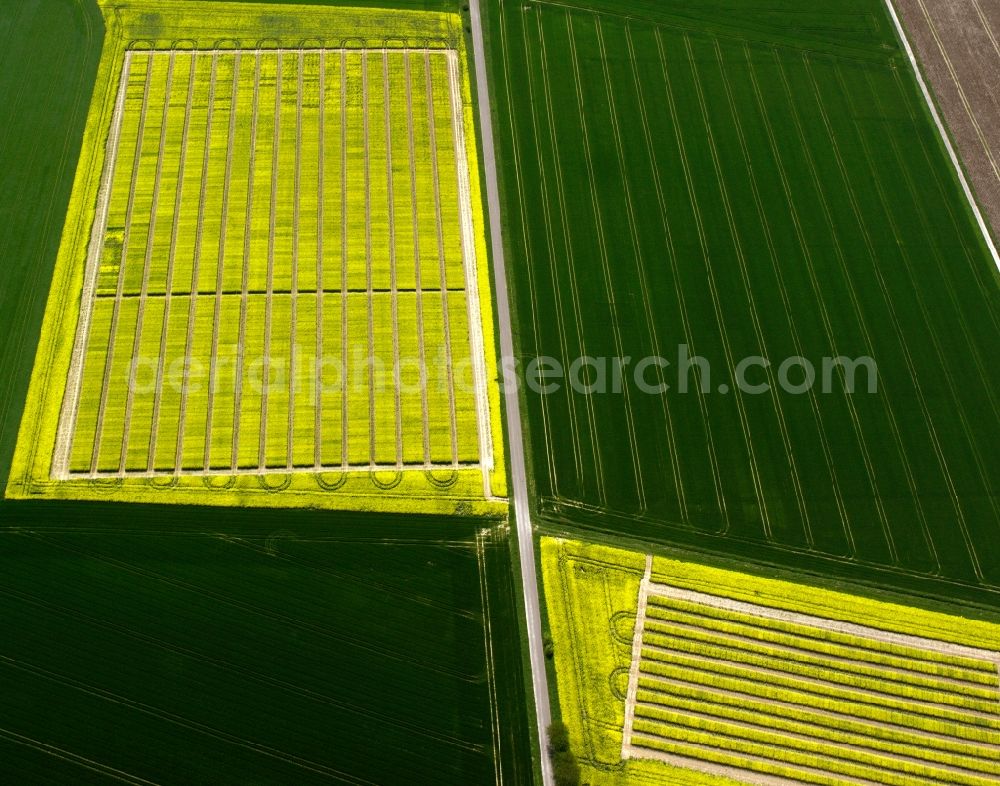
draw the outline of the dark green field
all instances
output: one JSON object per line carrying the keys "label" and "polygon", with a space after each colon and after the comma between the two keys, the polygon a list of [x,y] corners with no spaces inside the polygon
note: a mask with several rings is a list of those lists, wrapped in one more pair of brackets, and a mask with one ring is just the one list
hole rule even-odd
{"label": "dark green field", "polygon": [[132,520],[105,520],[78,506],[71,527],[29,526],[0,532],[0,683],[0,759],[3,771],[22,782],[75,781],[95,768],[158,782],[237,783],[351,782],[461,784],[493,782],[502,764],[505,778],[524,778],[530,770],[516,635],[516,610],[507,538],[495,533],[477,546],[477,522],[451,519],[396,521],[299,516],[278,526],[262,516],[216,519],[217,529],[205,531],[205,511],[168,518],[144,507]]}
{"label": "dark green field", "polygon": [[[23,2],[0,4],[0,104],[4,118],[0,126],[0,245],[0,370],[0,479],[5,483],[28,385],[49,285],[64,221],[103,38],[103,24],[96,3],[82,0],[27,0]],[[0,501],[0,521],[4,510]]]}
{"label": "dark green field", "polygon": [[[526,2],[491,2],[490,41],[508,245],[522,358],[548,354],[567,364],[577,356],[664,356],[674,364],[663,373],[672,390],[662,395],[642,394],[630,380],[621,394],[526,393],[535,486],[542,516],[557,530],[566,523],[942,596],[996,603],[1000,587],[1000,372],[995,362],[1000,310],[998,278],[881,0],[838,0],[823,4],[790,0],[759,6],[741,0]],[[745,356],[765,356],[773,369],[753,368],[748,381],[774,384],[777,364],[797,354],[820,366],[822,357],[871,356],[878,363],[878,393],[846,395],[837,371],[831,392],[743,394],[717,392]],[[700,396],[693,371],[688,394],[677,392],[677,357],[680,344],[711,362],[711,390]]]}

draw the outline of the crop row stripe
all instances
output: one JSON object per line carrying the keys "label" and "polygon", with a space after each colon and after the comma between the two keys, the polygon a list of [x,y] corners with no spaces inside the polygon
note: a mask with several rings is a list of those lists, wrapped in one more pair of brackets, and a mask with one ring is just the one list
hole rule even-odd
{"label": "crop row stripe", "polygon": [[[720,740],[741,740],[752,744],[769,745],[843,762],[853,766],[859,766],[906,776],[915,776],[914,769],[920,770],[919,777],[925,778],[948,784],[976,782],[982,779],[991,779],[989,773],[942,762],[936,762],[900,753],[894,753],[869,747],[863,742],[839,742],[787,730],[775,731],[760,724],[711,717],[697,711],[669,709],[652,711],[641,716],[644,726],[649,723],[649,735],[671,740],[673,727],[717,734]],[[652,731],[658,724],[664,727],[662,733]]]}
{"label": "crop row stripe", "polygon": [[684,601],[716,609],[782,622],[801,625],[831,632],[869,639],[884,643],[994,664],[1000,664],[1000,653],[979,648],[883,630],[848,622],[739,601],[732,599],[658,583],[651,585],[651,602],[655,602],[657,596]]}
{"label": "crop row stripe", "polygon": [[[216,88],[216,80],[218,60],[214,53],[211,60],[211,72],[202,168],[197,224],[191,278],[191,294],[189,303],[184,358],[191,357],[195,321],[199,271],[210,158],[212,126]],[[188,385],[184,385],[181,392],[174,465],[177,469],[183,465],[183,447],[187,409],[187,401]]]}
{"label": "crop row stripe", "polygon": [[212,432],[217,381],[216,358],[218,353],[222,303],[223,279],[230,192],[240,73],[240,53],[236,52],[233,64],[233,79],[230,98],[225,170],[222,192],[222,200],[214,299],[212,347],[209,363],[210,370],[203,458],[203,466],[208,469],[211,465]]}
{"label": "crop row stripe", "polygon": [[685,719],[690,719],[696,728],[709,724],[734,727],[736,736],[780,735],[808,745],[819,744],[839,747],[851,752],[845,757],[864,762],[860,757],[876,756],[924,767],[953,771],[959,774],[978,776],[1000,774],[997,763],[983,758],[938,752],[944,759],[934,759],[927,747],[896,743],[844,730],[788,720],[774,726],[776,719],[748,713],[720,714],[693,702],[671,702],[639,701],[637,705],[637,715],[653,723],[686,725]]}
{"label": "crop row stripe", "polygon": [[[779,667],[742,662],[736,663],[710,655],[681,652],[643,642],[643,665],[656,664],[671,666],[687,666],[693,671],[735,679],[746,675],[754,680],[779,687],[869,703],[879,703],[905,711],[925,715],[946,717],[950,714],[958,715],[958,721],[999,728],[1000,719],[996,712],[934,700],[921,696],[904,696],[858,685],[847,684],[818,676],[789,672]],[[761,660],[768,660],[764,655]]]}
{"label": "crop row stripe", "polygon": [[164,152],[166,141],[175,59],[173,51],[168,61],[165,90],[165,98],[163,107],[152,198],[143,267],[143,272],[136,325],[134,333],[124,416],[123,420],[119,464],[119,472],[123,477],[126,470],[131,424],[133,411],[137,366],[144,323],[155,234],[156,221],[159,201],[164,160]]}
{"label": "crop row stripe", "polygon": [[261,54],[259,50],[255,57],[254,81],[252,101],[246,207],[244,227],[243,257],[242,262],[238,348],[234,386],[234,406],[233,429],[231,449],[231,470],[236,471],[239,462],[240,424],[242,413],[242,397],[247,323],[252,217],[259,116],[259,100],[261,69]]}
{"label": "crop row stripe", "polygon": [[[790,694],[782,698],[770,697],[748,685],[732,688],[719,684],[707,684],[683,678],[644,673],[640,677],[640,689],[657,694],[691,696],[706,702],[738,707],[749,706],[786,717],[798,718],[805,714],[829,720],[834,725],[848,723],[877,728],[883,735],[896,734],[916,735],[934,742],[933,747],[951,751],[972,747],[990,750],[1000,756],[1000,745],[986,741],[991,731],[978,727],[961,729],[967,732],[966,736],[950,733],[958,728],[945,724],[937,731],[918,726],[895,723],[896,715],[889,713],[867,712],[855,715],[839,709],[833,709],[792,701],[797,695]],[[887,721],[884,716],[894,718]],[[843,706],[829,702],[833,706]]]}
{"label": "crop row stripe", "polygon": [[938,734],[928,729],[905,727],[877,719],[859,718],[833,711],[753,698],[743,694],[732,694],[711,689],[686,688],[680,684],[656,684],[644,680],[637,694],[637,704],[653,708],[678,708],[703,714],[720,720],[735,719],[776,729],[793,729],[810,736],[832,739],[840,738],[889,751],[902,751],[915,757],[929,760],[960,761],[1000,775],[1000,747]]}
{"label": "crop row stripe", "polygon": [[430,53],[424,52],[427,109],[429,118],[430,155],[434,190],[435,212],[444,337],[445,355],[447,369],[449,406],[450,444],[453,466],[458,464],[457,417],[454,375],[452,365],[452,352],[450,318],[448,307],[447,283],[440,176],[438,161],[438,153],[432,72]]}
{"label": "crop row stripe", "polygon": [[273,307],[274,267],[276,228],[277,198],[279,170],[279,155],[281,136],[282,64],[282,56],[278,55],[276,64],[273,144],[272,161],[267,263],[267,294],[265,304],[264,347],[261,400],[261,412],[258,447],[258,468],[266,467],[268,397],[270,384],[270,359]]}
{"label": "crop row stripe", "polygon": [[386,166],[389,249],[391,313],[393,352],[394,407],[395,442],[396,463],[401,467],[403,462],[401,379],[398,307],[395,211],[395,201],[393,175],[389,65],[388,51],[383,48],[382,55],[383,79],[383,106],[386,153]]}
{"label": "crop row stripe", "polygon": [[[420,371],[421,404],[422,414],[422,444],[424,461],[429,462],[431,457],[429,424],[430,418],[427,385],[426,354],[424,332],[422,278],[419,226],[420,222],[416,176],[416,165],[411,65],[409,52],[403,55],[405,72],[407,116],[408,144],[410,163],[410,183],[413,229],[414,259],[415,263],[414,282],[416,297],[416,325]],[[448,284],[444,281],[440,281],[440,288],[444,290]]]}
{"label": "crop row stripe", "polygon": [[116,102],[106,149],[103,175],[97,198],[97,209],[88,252],[88,262],[81,301],[81,314],[74,345],[71,368],[67,388],[69,394],[64,402],[60,423],[56,453],[53,463],[53,475],[62,478],[68,477],[83,384],[84,363],[89,342],[93,307],[93,299],[99,278],[101,253],[107,224],[112,185],[117,166],[121,132],[125,111],[126,96],[131,67],[132,51],[127,51],[124,58]]}
{"label": "crop row stripe", "polygon": [[650,600],[650,615],[657,625],[671,625],[687,623],[712,635],[734,635],[746,640],[767,644],[778,643],[795,649],[819,654],[836,653],[848,659],[864,658],[866,662],[899,669],[933,675],[946,674],[962,682],[995,688],[998,684],[997,673],[992,663],[953,658],[928,651],[902,649],[870,638],[854,637],[728,612],[702,607],[685,609],[662,603],[662,599]]}
{"label": "crop row stripe", "polygon": [[[733,726],[728,727],[733,734],[728,734],[717,724],[697,724],[692,718],[688,721],[694,725],[676,725],[664,728],[662,734],[656,723],[643,718],[637,724],[646,744],[687,744],[708,745],[719,751],[744,756],[765,758],[770,763],[760,768],[765,772],[775,772],[783,766],[806,768],[816,774],[835,779],[837,783],[854,781],[899,786],[928,786],[931,782],[945,786],[988,786],[996,781],[988,775],[940,765],[928,766],[923,762],[913,762],[898,758],[890,759],[883,757],[861,758],[867,752],[845,747],[840,749],[827,745],[804,747],[803,741],[787,735],[762,734],[757,737],[744,736]],[[814,740],[806,740],[806,744],[815,744]]]}
{"label": "crop row stripe", "polygon": [[[286,464],[289,471],[294,467],[295,414],[297,334],[298,314],[298,293],[299,239],[300,233],[302,157],[302,119],[304,52],[300,51],[297,58],[296,97],[296,117],[293,189],[293,206],[291,266],[290,328],[289,333],[289,397],[287,411],[286,452]],[[314,410],[314,420],[318,420],[319,412]]]}
{"label": "crop row stripe", "polygon": [[[147,113],[147,108],[152,76],[152,67],[151,58],[147,58],[143,99],[135,145],[133,167],[131,172],[124,233],[117,277],[116,293],[120,296],[124,288],[126,264],[137,188],[137,178],[141,157]],[[95,435],[91,459],[91,472],[97,471],[98,466],[110,386],[114,352],[120,315],[120,298],[115,300],[112,312],[111,327],[108,340]]]}
{"label": "crop row stripe", "polygon": [[702,627],[698,625],[679,621],[662,622],[655,619],[647,622],[646,629],[649,634],[660,639],[679,639],[685,642],[695,642],[701,645],[717,647],[722,650],[773,654],[787,660],[835,669],[839,671],[864,674],[876,678],[918,687],[925,687],[957,694],[992,699],[997,696],[997,688],[948,676],[874,663],[864,658],[863,652],[854,657],[811,650]]}
{"label": "crop row stripe", "polygon": [[[168,343],[168,333],[175,266],[180,227],[180,222],[175,219],[172,226],[168,256],[164,302],[154,394],[151,430],[146,470],[151,473],[155,466],[158,438],[160,413],[162,404],[163,381]],[[197,55],[191,55],[189,65],[189,76],[184,108],[184,121],[182,133],[173,211],[173,217],[179,216],[183,197],[184,168],[186,163],[192,113],[192,106],[195,89]]]}
{"label": "crop row stripe", "polygon": [[[319,58],[318,88],[319,92],[318,109],[318,159],[315,163],[317,167],[317,234],[315,328],[315,346],[316,364],[314,373],[316,381],[314,393],[314,464],[317,469],[322,465],[322,434],[323,316],[324,285],[323,280],[324,226],[324,170],[326,139],[325,126],[326,78],[326,52],[320,51]],[[346,431],[346,422],[341,429]]]}

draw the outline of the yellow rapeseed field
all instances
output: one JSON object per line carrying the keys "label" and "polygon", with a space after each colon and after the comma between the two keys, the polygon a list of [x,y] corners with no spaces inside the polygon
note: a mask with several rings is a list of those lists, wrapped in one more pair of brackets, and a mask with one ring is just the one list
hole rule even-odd
{"label": "yellow rapeseed field", "polygon": [[365,510],[501,512],[506,491],[488,268],[465,49],[460,20],[454,15],[308,7],[178,3],[155,13],[140,1],[106,9],[107,39],[7,495],[245,505],[298,505]]}

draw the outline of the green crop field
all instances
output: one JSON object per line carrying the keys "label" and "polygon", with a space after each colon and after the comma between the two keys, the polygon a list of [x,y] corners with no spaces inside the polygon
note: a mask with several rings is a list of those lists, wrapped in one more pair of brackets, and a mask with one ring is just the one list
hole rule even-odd
{"label": "green crop field", "polygon": [[[168,11],[139,3],[114,8],[90,123],[91,159],[81,165],[53,290],[9,494],[224,504],[298,505],[387,510],[498,510],[505,492],[490,297],[478,186],[478,165],[460,23],[457,15],[315,8],[276,9],[274,19],[258,6],[172,4]],[[281,18],[298,31],[262,39],[260,31],[281,30]]]}
{"label": "green crop field", "polygon": [[[882,0],[784,1],[762,9],[739,0],[491,2],[489,35],[505,215],[520,357],[550,356],[567,367],[581,355],[609,359],[663,357],[671,366],[645,368],[648,385],[669,384],[667,393],[642,393],[627,372],[622,390],[581,396],[566,384],[548,395],[524,394],[540,515],[557,527],[579,524],[612,536],[627,535],[994,604],[1000,589],[1000,371],[993,361],[1000,315],[1000,279],[933,124]],[[846,395],[843,368],[832,369],[830,392],[779,389],[778,364],[797,356],[809,359],[820,376],[822,358],[874,358],[877,392],[869,393],[863,368],[855,394]],[[745,357],[766,357],[746,378],[771,390],[758,395],[735,393],[734,370]],[[681,349],[712,364],[705,378],[679,364]]]}
{"label": "green crop field", "polygon": [[562,717],[570,728],[572,746],[584,769],[583,781],[594,784],[655,783],[690,784],[757,782],[755,778],[789,779],[792,783],[836,784],[851,782],[921,786],[931,783],[983,786],[1000,778],[1000,626],[848,594],[602,546],[543,537],[542,568]]}
{"label": "green crop field", "polygon": [[[0,622],[7,633],[0,644],[0,766],[6,779],[27,782],[312,783],[316,782],[466,784],[522,780],[530,766],[524,722],[520,655],[516,643],[516,603],[505,529],[481,530],[481,519],[339,518],[304,512],[277,531],[264,515],[221,515],[196,507],[184,518],[164,506],[119,508],[104,519],[94,505],[79,504],[60,526],[5,527],[0,534]],[[33,509],[53,515],[51,503],[32,502]]]}

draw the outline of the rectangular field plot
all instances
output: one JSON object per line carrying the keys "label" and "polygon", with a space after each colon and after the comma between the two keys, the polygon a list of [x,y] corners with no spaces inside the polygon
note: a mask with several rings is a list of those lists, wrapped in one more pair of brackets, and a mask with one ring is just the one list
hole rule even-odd
{"label": "rectangular field plot", "polygon": [[641,625],[626,708],[623,754],[627,757],[659,759],[680,767],[757,783],[985,784],[1000,782],[1000,695],[997,666],[1000,654],[754,605],[658,584],[644,583],[639,602]]}
{"label": "rectangular field plot", "polygon": [[912,606],[904,599],[890,602],[804,583],[793,575],[781,580],[578,541],[542,538],[542,571],[561,711],[582,769],[582,782],[622,785],[664,783],[692,786],[723,783],[894,786],[983,786],[1000,783],[1000,626],[961,607],[947,614]]}
{"label": "rectangular field plot", "polygon": [[[649,0],[543,0],[490,4],[497,109],[499,157],[505,181],[505,235],[519,264],[511,268],[521,354],[554,357],[566,368],[580,357],[630,361],[617,395],[576,396],[571,388],[524,398],[540,513],[557,527],[585,525],[599,531],[726,554],[851,578],[863,571],[881,585],[995,605],[1000,581],[1000,367],[993,363],[1000,321],[997,266],[959,182],[883,0],[784,0],[761,9],[742,0],[666,3]],[[610,371],[599,380],[612,390]]]}
{"label": "rectangular field plot", "polygon": [[478,469],[491,451],[485,366],[477,277],[458,52],[451,49],[134,50],[126,53],[108,141],[108,155],[87,264],[80,317],[52,473],[56,479],[317,472]]}

